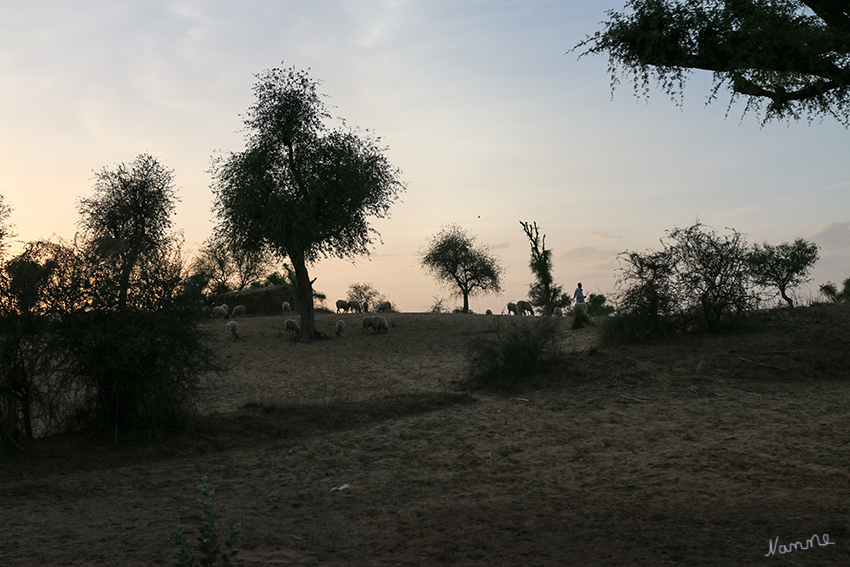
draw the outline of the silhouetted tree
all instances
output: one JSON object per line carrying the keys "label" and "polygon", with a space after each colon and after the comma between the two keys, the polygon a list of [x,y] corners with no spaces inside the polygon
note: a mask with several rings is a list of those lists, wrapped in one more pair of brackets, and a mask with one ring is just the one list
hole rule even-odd
{"label": "silhouetted tree", "polygon": [[647,94],[651,78],[656,78],[670,96],[680,95],[688,72],[693,69],[710,71],[714,74],[715,84],[711,98],[725,85],[734,100],[740,96],[747,97],[747,110],[761,108],[761,101],[767,101],[765,121],[776,118],[798,119],[804,116],[831,116],[847,127],[850,121],[850,5],[845,0],[630,0],[625,4],[631,13],[609,11],[603,30],[589,36],[573,49],[586,49],[581,55],[608,53],[612,86],[618,84],[620,72],[634,79],[635,89]]}
{"label": "silhouetted tree", "polygon": [[15,235],[13,231],[13,226],[8,221],[12,211],[11,207],[4,202],[4,197],[0,194],[0,259],[2,257],[7,245],[7,240]]}
{"label": "silhouetted tree", "polygon": [[531,248],[531,258],[528,266],[537,280],[530,285],[529,294],[530,301],[533,306],[537,307],[546,315],[551,315],[556,307],[568,307],[571,301],[570,297],[564,290],[562,286],[554,284],[553,271],[552,251],[545,248],[545,235],[541,236],[536,223],[530,224],[526,222],[520,221],[522,227],[529,240]]}
{"label": "silhouetted tree", "polygon": [[371,283],[350,283],[347,293],[346,299],[359,301],[364,310],[368,310],[368,307],[375,308],[382,303],[389,300],[389,298],[376,290]]}
{"label": "silhouetted tree", "polygon": [[109,305],[113,304],[119,308],[126,307],[132,283],[142,283],[151,265],[162,265],[172,253],[178,237],[170,233],[176,200],[172,171],[165,169],[152,155],[140,154],[130,165],[120,164],[113,170],[105,168],[95,175],[94,196],[80,200],[79,209],[81,216],[79,223],[91,245],[93,254],[102,260],[101,270],[113,270],[100,283],[105,284],[100,300]]}
{"label": "silhouetted tree", "polygon": [[838,286],[830,281],[825,284],[822,284],[819,288],[820,293],[824,295],[829,300],[835,303],[846,301],[850,301],[850,278],[846,278],[843,283],[842,289],[839,291]]}
{"label": "silhouetted tree", "polygon": [[811,281],[810,273],[819,257],[817,244],[808,242],[802,238],[798,238],[792,243],[784,242],[775,246],[765,243],[761,245],[756,244],[749,254],[748,261],[752,277],[756,284],[767,287],[774,287],[778,289],[780,295],[790,308],[794,306],[792,298],[787,295],[788,291]]}
{"label": "silhouetted tree", "polygon": [[265,70],[254,87],[256,101],[246,114],[246,150],[213,161],[215,208],[221,222],[220,229],[234,247],[249,250],[266,249],[281,259],[288,256],[295,271],[301,307],[301,341],[310,341],[318,336],[315,326],[312,285],[307,266],[323,257],[350,257],[367,253],[373,232],[368,223],[368,216],[384,217],[404,186],[399,179],[399,171],[391,166],[376,138],[344,127],[330,130],[324,123],[330,116],[317,90],[318,82],[294,68]]}
{"label": "silhouetted tree", "polygon": [[219,235],[214,235],[205,241],[192,263],[191,270],[193,274],[206,276],[208,295],[214,295],[231,291],[241,291],[257,280],[264,278],[269,271],[271,266],[269,255],[265,249],[234,249],[228,241]]}
{"label": "silhouetted tree", "polygon": [[479,294],[498,293],[501,289],[501,279],[503,271],[498,258],[490,252],[486,246],[475,247],[475,237],[470,235],[456,224],[442,228],[440,232],[433,236],[421,259],[421,265],[439,281],[450,287],[455,295],[462,297],[463,305],[461,312],[465,313],[469,312],[469,297]]}

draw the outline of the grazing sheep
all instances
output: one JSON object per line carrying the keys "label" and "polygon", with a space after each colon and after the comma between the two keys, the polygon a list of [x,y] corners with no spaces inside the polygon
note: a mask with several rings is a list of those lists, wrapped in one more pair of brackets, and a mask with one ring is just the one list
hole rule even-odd
{"label": "grazing sheep", "polygon": [[238,305],[236,306],[235,306],[232,312],[231,316],[235,317],[237,314],[246,315],[247,311],[246,310],[246,306],[244,305]]}
{"label": "grazing sheep", "polygon": [[336,301],[337,314],[341,311],[344,312],[348,312],[349,306],[349,302],[341,299]]}
{"label": "grazing sheep", "polygon": [[297,321],[293,319],[287,319],[285,322],[285,329],[287,333],[300,334],[300,327]]}
{"label": "grazing sheep", "polygon": [[283,302],[282,306],[282,310],[284,315],[289,315],[291,312],[291,305],[287,302]]}
{"label": "grazing sheep", "polygon": [[555,316],[562,317],[563,315],[563,309],[560,307],[555,307],[553,310],[553,315]]}
{"label": "grazing sheep", "polygon": [[361,313],[362,311],[361,303],[358,301],[354,300],[350,300],[349,302],[348,300],[348,307],[352,312]]}
{"label": "grazing sheep", "polygon": [[527,313],[534,317],[533,306],[529,302],[525,301],[518,301],[517,306],[520,315],[524,315]]}
{"label": "grazing sheep", "polygon": [[230,312],[229,307],[227,304],[221,304],[223,305],[219,306],[225,310],[225,312],[229,313]]}
{"label": "grazing sheep", "polygon": [[516,303],[510,302],[509,302],[506,307],[509,315],[511,314],[516,315],[520,314],[519,313],[518,308]]}
{"label": "grazing sheep", "polygon": [[222,306],[216,306],[211,309],[211,316],[214,318],[227,318],[228,314],[227,310]]}
{"label": "grazing sheep", "polygon": [[363,309],[363,313],[368,312],[369,308],[369,304],[368,301],[364,301],[362,305]]}
{"label": "grazing sheep", "polygon": [[391,303],[387,301],[378,305],[376,312],[380,313],[385,311],[389,312],[392,310]]}
{"label": "grazing sheep", "polygon": [[487,315],[491,315],[493,314],[491,310],[489,309],[487,309],[485,313]]}
{"label": "grazing sheep", "polygon": [[368,328],[376,329],[375,328],[375,317],[371,316],[367,316],[369,317],[364,317],[362,321],[362,324],[364,331]]}
{"label": "grazing sheep", "polygon": [[230,320],[226,325],[226,329],[233,340],[239,340],[238,329],[238,325],[236,321]]}
{"label": "grazing sheep", "polygon": [[382,332],[388,332],[388,325],[387,321],[384,317],[380,316],[376,316],[374,322],[374,327],[376,334]]}
{"label": "grazing sheep", "polygon": [[344,332],[345,329],[347,325],[346,325],[345,321],[341,320],[338,320],[336,324],[336,329],[335,333],[337,337],[341,336]]}

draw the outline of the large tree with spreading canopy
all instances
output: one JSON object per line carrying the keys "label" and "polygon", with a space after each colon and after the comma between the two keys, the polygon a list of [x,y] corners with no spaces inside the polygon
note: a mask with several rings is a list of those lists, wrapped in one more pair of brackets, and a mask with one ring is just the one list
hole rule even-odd
{"label": "large tree with spreading canopy", "polygon": [[456,224],[442,228],[440,232],[433,236],[421,258],[421,266],[439,281],[451,288],[456,295],[462,298],[463,303],[462,312],[466,314],[469,310],[469,297],[479,294],[496,293],[501,292],[501,281],[503,270],[497,257],[491,253],[486,246],[476,246],[474,237]]}
{"label": "large tree with spreading canopy", "polygon": [[245,115],[246,149],[213,161],[215,210],[220,220],[219,231],[238,249],[266,249],[282,259],[289,258],[295,272],[298,286],[298,301],[302,319],[300,341],[309,341],[317,337],[314,318],[312,282],[309,277],[308,266],[323,257],[351,257],[368,254],[375,230],[369,226],[368,217],[385,218],[391,205],[405,188],[398,169],[391,165],[379,140],[368,133],[344,127],[330,128],[327,124],[331,117],[318,89],[319,83],[305,71],[291,67],[270,69],[260,74],[253,88],[256,100]]}
{"label": "large tree with spreading canopy", "polygon": [[648,94],[651,79],[657,79],[667,94],[680,97],[688,73],[693,69],[713,72],[715,83],[711,99],[725,86],[731,93],[731,100],[746,96],[746,110],[764,111],[763,120],[808,118],[832,116],[847,128],[850,123],[850,3],[846,0],[629,0],[626,5],[628,12],[607,11],[609,20],[603,23],[604,28],[589,36],[574,48],[585,54],[608,54],[612,86],[618,83],[621,74],[634,81],[636,90]]}

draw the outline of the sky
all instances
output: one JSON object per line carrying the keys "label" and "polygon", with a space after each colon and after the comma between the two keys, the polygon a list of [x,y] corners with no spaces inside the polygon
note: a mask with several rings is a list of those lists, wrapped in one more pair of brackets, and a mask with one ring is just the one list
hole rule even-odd
{"label": "sky", "polygon": [[426,311],[441,297],[452,307],[461,302],[420,268],[421,252],[442,226],[458,224],[498,256],[505,271],[502,294],[473,298],[472,310],[501,312],[507,302],[526,298],[532,278],[528,265],[531,249],[519,221],[536,222],[554,256],[554,280],[571,292],[580,281],[587,292],[615,295],[619,253],[657,248],[666,231],[700,221],[723,234],[730,227],[746,235],[749,242],[779,243],[805,237],[822,247],[811,285],[799,295],[811,300],[820,284],[850,277],[850,132],[833,120],[762,123],[740,103],[728,106],[728,95],[708,105],[711,76],[693,72],[679,105],[655,87],[645,100],[624,80],[613,93],[605,56],[580,57],[570,49],[601,26],[607,9],[622,10],[624,0],[547,0],[223,1],[3,0],[0,12],[0,194],[11,208],[18,243],[47,238],[71,239],[77,229],[79,199],[92,195],[95,173],[148,152],[173,172],[179,198],[174,227],[183,233],[188,255],[205,241],[215,225],[209,169],[212,157],[243,149],[242,117],[253,101],[252,87],[262,70],[293,65],[319,80],[335,116],[379,136],[407,188],[385,218],[372,222],[379,235],[369,257],[323,260],[309,268],[316,288],[332,302],[345,296],[350,283],[370,283],[403,311]]}

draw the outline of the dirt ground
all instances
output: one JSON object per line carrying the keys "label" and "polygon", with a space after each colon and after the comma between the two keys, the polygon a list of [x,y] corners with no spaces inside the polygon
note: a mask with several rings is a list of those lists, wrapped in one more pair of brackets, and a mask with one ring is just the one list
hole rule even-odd
{"label": "dirt ground", "polygon": [[23,455],[3,455],[0,464],[0,566],[120,565],[125,567],[171,565],[174,559],[170,535],[180,522],[191,532],[200,524],[195,489],[204,475],[216,486],[221,524],[241,522],[242,551],[234,565],[416,566],[850,565],[850,310],[842,306],[818,306],[765,314],[747,332],[713,337],[678,337],[654,345],[598,349],[595,329],[572,331],[564,318],[564,348],[573,352],[562,366],[514,395],[462,389],[469,340],[488,335],[497,316],[392,313],[387,335],[361,331],[358,315],[318,315],[318,326],[330,334],[339,317],[349,322],[345,336],[311,344],[292,343],[283,332],[283,316],[240,319],[241,341],[228,340],[222,322],[204,323],[229,370],[204,383],[204,417],[185,435],[151,442],[129,439],[96,442],[84,436],[40,440]]}

